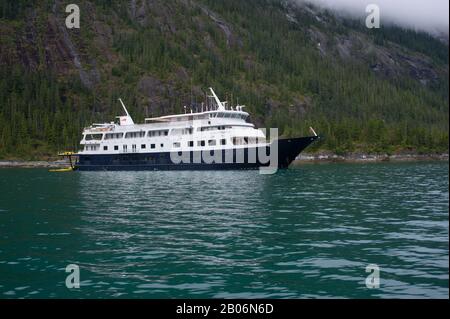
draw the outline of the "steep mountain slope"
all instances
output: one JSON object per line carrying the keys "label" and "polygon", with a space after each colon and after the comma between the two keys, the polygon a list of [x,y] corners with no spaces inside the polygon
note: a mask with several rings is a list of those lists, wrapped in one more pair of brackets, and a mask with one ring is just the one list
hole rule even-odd
{"label": "steep mountain slope", "polygon": [[427,35],[392,27],[370,30],[366,29],[361,21],[347,20],[309,6],[278,0],[135,0],[123,1],[115,0],[77,1],[81,11],[81,29],[65,29],[65,8],[70,1],[49,0],[45,1],[5,0],[0,5],[0,157],[41,157],[49,155],[59,149],[77,148],[81,128],[93,121],[109,121],[121,111],[116,99],[121,96],[136,119],[181,111],[183,106],[203,102],[205,88],[213,86],[221,95],[247,105],[253,121],[263,127],[279,127],[284,135],[306,134],[311,125],[326,138],[312,150],[324,149],[339,153],[356,151],[371,152],[393,152],[409,150],[419,152],[442,152],[448,150],[448,45]]}

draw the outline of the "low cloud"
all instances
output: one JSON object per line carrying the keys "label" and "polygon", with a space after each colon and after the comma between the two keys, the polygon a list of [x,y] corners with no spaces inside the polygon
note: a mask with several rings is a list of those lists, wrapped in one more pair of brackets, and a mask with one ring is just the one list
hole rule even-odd
{"label": "low cloud", "polygon": [[364,18],[367,16],[365,9],[368,4],[376,4],[379,6],[381,15],[381,23],[392,23],[406,28],[423,31],[433,34],[449,34],[449,0],[293,0],[299,3],[309,3],[314,4],[320,7],[329,9],[338,13],[350,15],[357,18]]}

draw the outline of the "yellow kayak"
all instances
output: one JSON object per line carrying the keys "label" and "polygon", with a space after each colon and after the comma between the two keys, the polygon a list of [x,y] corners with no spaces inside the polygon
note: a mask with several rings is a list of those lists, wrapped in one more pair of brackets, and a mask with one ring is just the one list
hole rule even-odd
{"label": "yellow kayak", "polygon": [[50,169],[49,172],[68,172],[73,171],[73,168],[71,167],[67,167],[69,168],[54,169]]}

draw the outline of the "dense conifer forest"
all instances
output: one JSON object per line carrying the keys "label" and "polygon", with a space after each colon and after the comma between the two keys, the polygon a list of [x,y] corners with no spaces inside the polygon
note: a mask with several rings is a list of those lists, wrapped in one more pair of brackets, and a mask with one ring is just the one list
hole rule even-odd
{"label": "dense conifer forest", "polygon": [[41,1],[3,0],[0,4],[0,159],[42,159],[53,155],[59,150],[77,149],[82,128],[93,122],[108,122],[121,113],[118,96],[124,100],[136,122],[146,117],[181,112],[184,105],[199,105],[204,99],[204,91],[211,86],[225,99],[246,105],[252,121],[260,127],[277,127],[284,136],[305,135],[311,126],[324,137],[310,151],[328,151],[338,154],[354,152],[379,153],[415,152],[422,153],[448,152],[449,87],[448,74],[448,43],[427,34],[387,25],[379,29],[367,29],[362,21],[342,18],[310,6],[298,6],[289,1],[273,0],[134,0],[126,1],[112,0],[78,1],[81,12],[81,29],[69,29],[64,27],[66,1],[45,0]]}

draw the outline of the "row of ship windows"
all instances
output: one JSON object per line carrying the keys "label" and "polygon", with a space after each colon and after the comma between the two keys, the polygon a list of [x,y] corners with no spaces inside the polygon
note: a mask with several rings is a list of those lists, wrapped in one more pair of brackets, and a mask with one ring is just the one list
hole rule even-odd
{"label": "row of ship windows", "polygon": [[[165,136],[169,136],[169,130],[154,130],[147,132],[147,137]],[[137,131],[135,132],[126,132],[125,138],[142,138],[146,136],[146,131]],[[187,135],[193,134],[193,128],[184,128],[182,129],[172,129],[172,134],[176,134]],[[224,130],[227,128],[231,128],[231,126],[213,126],[209,127],[201,127],[196,130],[200,131]],[[104,139],[107,140],[116,139],[120,139],[124,137],[124,133],[106,133]],[[103,140],[103,134],[87,134],[84,139],[88,141],[93,140]]]}
{"label": "row of ship windows", "polygon": [[[233,139],[233,145],[241,145],[254,144],[259,142],[256,138],[249,138],[237,137]],[[209,140],[207,141],[203,140],[201,141],[197,141],[197,146],[203,147],[207,145],[209,146],[213,146],[217,145],[215,140]],[[85,145],[85,150],[89,151],[96,151],[100,149],[100,145]],[[181,148],[181,142],[176,142],[172,144],[174,148]],[[188,147],[194,147],[194,141],[188,141],[187,144]],[[122,150],[127,153],[128,150],[128,145],[123,145]],[[226,145],[226,139],[220,139],[220,145]],[[133,143],[132,148],[133,152],[137,151],[137,146]],[[141,144],[141,150],[147,148],[147,144]],[[156,149],[156,144],[150,144],[150,149]],[[115,145],[113,149],[118,152],[119,146]],[[103,151],[108,151],[108,146],[103,146]],[[160,148],[164,148],[164,143],[160,143]]]}
{"label": "row of ship windows", "polygon": [[238,118],[243,119],[245,120],[247,116],[242,114],[224,113],[214,113],[210,114],[211,119],[212,118],[216,117],[221,118]]}
{"label": "row of ship windows", "polygon": [[[134,132],[128,132],[125,134],[125,138],[140,138],[145,137],[146,133],[145,131],[138,131]],[[157,130],[155,131],[148,131],[148,137],[164,136],[168,136],[169,132],[169,130]],[[118,139],[119,139],[123,138],[124,134],[125,133],[109,133],[105,134],[105,140]],[[103,134],[86,134],[85,139],[85,140],[89,141],[90,140],[102,140],[103,138]]]}
{"label": "row of ship windows", "polygon": [[[178,122],[182,121],[186,121],[199,120],[211,118],[219,118],[236,119],[240,119],[245,120],[248,116],[244,114],[224,113],[212,113],[208,115],[203,114],[201,115],[186,115],[175,118],[174,118],[170,121],[178,121]],[[145,119],[146,123],[147,123],[153,120],[151,119]]]}
{"label": "row of ship windows", "polygon": [[[200,140],[202,141],[197,141],[197,146],[213,146],[217,145],[215,140],[210,140],[206,141],[204,140]],[[95,151],[99,150],[100,146],[98,145],[85,145],[85,150]],[[172,144],[174,148],[178,148],[182,146],[180,142],[176,142]],[[194,147],[194,141],[188,141],[187,144],[188,147]],[[226,139],[221,139],[220,141],[220,145],[226,145]],[[125,153],[128,149],[128,145],[123,145],[122,148]],[[132,150],[135,151],[137,150],[137,145],[133,144],[132,146]],[[141,149],[146,149],[148,145],[144,144],[141,144]],[[156,144],[150,144],[150,149],[154,149],[156,148]],[[115,145],[113,150],[118,151],[119,150],[119,146]],[[108,151],[108,146],[103,146],[103,151]],[[161,143],[159,147],[164,148],[164,143]]]}

